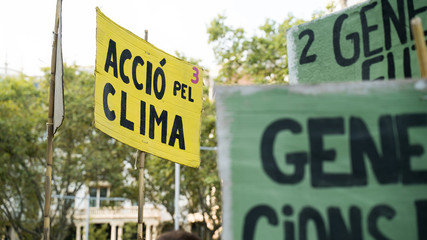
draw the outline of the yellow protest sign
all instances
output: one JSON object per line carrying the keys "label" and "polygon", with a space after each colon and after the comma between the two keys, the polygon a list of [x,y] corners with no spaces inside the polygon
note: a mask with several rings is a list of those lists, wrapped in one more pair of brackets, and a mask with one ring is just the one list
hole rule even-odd
{"label": "yellow protest sign", "polygon": [[96,77],[95,90],[95,127],[114,138],[133,147],[177,163],[193,167],[198,167],[200,163],[200,121],[202,102],[203,69],[166,53],[113,22],[97,8],[96,61],[95,73]]}

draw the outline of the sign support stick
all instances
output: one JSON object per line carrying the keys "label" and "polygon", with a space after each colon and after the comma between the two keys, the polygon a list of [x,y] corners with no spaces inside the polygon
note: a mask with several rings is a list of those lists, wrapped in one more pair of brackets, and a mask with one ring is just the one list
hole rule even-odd
{"label": "sign support stick", "polygon": [[143,210],[145,201],[144,198],[145,187],[144,184],[144,173],[145,157],[146,153],[139,150],[138,149],[139,169],[139,186],[138,207],[138,218],[137,235],[137,239],[139,240],[143,240]]}
{"label": "sign support stick", "polygon": [[47,144],[46,163],[45,186],[45,193],[44,216],[43,239],[48,240],[50,239],[50,215],[51,193],[52,163],[53,165],[53,135],[54,137],[53,128],[54,104],[55,77],[56,69],[56,56],[58,37],[58,33],[60,12],[62,1],[58,0],[57,3],[55,21],[54,33],[54,37],[52,49],[51,66],[51,74],[49,94],[49,108],[48,112],[47,133]]}
{"label": "sign support stick", "polygon": [[411,20],[411,26],[416,48],[418,59],[421,75],[422,78],[427,78],[427,53],[425,39],[424,32],[421,20],[419,17],[416,17]]}
{"label": "sign support stick", "polygon": [[176,163],[175,163],[175,204],[174,202],[175,206],[174,212],[175,210],[174,223],[174,230],[179,230],[179,202],[180,184],[180,164]]}
{"label": "sign support stick", "polygon": [[[139,240],[143,240],[143,210],[145,202],[144,196],[145,192],[144,170],[145,168],[145,157],[146,153],[139,150],[137,151],[139,162],[139,185],[138,206],[138,216],[137,235],[137,239]],[[148,41],[148,30],[145,30],[145,40]]]}

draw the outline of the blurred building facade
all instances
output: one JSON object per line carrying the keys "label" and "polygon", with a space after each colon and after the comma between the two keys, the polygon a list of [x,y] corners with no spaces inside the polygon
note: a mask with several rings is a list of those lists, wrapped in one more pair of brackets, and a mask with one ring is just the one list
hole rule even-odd
{"label": "blurred building facade", "polygon": [[[106,224],[108,225],[110,240],[123,240],[124,228],[125,224],[133,223],[136,224],[138,218],[138,206],[127,199],[115,198],[110,198],[111,188],[109,182],[98,182],[96,183],[91,183],[79,192],[75,197],[75,211],[72,217],[76,228],[76,240],[86,240],[86,233],[88,225],[99,225]],[[152,204],[146,203],[143,210],[144,234],[145,240],[155,240],[160,233],[162,223],[173,221],[171,217],[164,208],[156,206]],[[135,226],[134,232],[136,240],[136,225]],[[133,234],[128,233],[128,236]]]}

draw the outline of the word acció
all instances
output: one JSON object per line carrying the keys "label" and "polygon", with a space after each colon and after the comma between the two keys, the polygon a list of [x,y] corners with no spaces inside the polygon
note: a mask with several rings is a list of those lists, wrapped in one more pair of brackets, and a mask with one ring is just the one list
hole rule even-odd
{"label": "word acci\u00f3", "polygon": [[[146,68],[145,91],[146,94],[151,95],[153,87],[155,96],[158,100],[162,99],[165,93],[166,85],[167,81],[166,80],[165,74],[162,68],[166,65],[166,60],[164,58],[159,62],[160,66],[156,68],[153,76],[153,64],[149,61],[147,61]],[[125,84],[129,84],[130,81],[129,76],[126,75],[124,70],[126,61],[132,59],[132,54],[129,49],[125,49],[121,52],[118,65],[117,57],[116,42],[110,39],[104,70],[108,73],[110,67],[113,68],[113,73],[114,77],[118,78],[118,72],[120,72],[120,77]],[[143,66],[145,63],[141,56],[135,56],[132,62],[132,79],[135,89],[139,90],[143,90],[144,86],[143,83],[138,82],[137,71],[138,66]],[[187,99],[191,102],[193,102],[192,95],[192,90],[191,86],[188,86],[188,96],[185,94],[186,84],[182,84],[178,81],[174,81],[174,95],[175,97],[180,90],[182,99]],[[197,67],[193,67],[193,79],[191,79],[191,83],[197,84],[199,80],[199,71]]]}
{"label": "word acci\u00f3", "polygon": [[[185,150],[184,125],[182,116],[177,114],[171,118],[167,110],[163,110],[159,111],[154,104],[149,104],[143,99],[143,94],[136,97],[140,100],[139,106],[132,106],[134,111],[136,107],[139,112],[139,133],[145,136],[148,121],[148,138],[155,139],[155,130],[156,126],[161,126],[161,131],[160,142],[174,147],[177,140],[181,150]],[[166,65],[166,59],[163,58],[159,63],[160,65],[153,71],[153,65],[150,61],[146,61],[145,94],[150,95],[153,93],[157,100],[162,100],[166,91],[167,84],[165,72],[162,68]],[[116,48],[116,42],[110,39],[104,67],[104,70],[107,74],[111,68],[114,78],[120,78],[126,84],[130,84],[130,78],[124,73],[125,63],[133,57],[130,49],[125,49],[121,52],[119,61]],[[122,90],[120,100],[120,126],[121,126],[133,132],[135,123],[128,119],[127,113],[128,103],[128,93]],[[108,120],[113,121],[116,119],[116,115],[115,110],[110,109],[108,102],[109,96],[113,96],[117,93],[113,83],[106,83],[103,90],[103,106],[105,115]],[[134,56],[132,63],[132,82],[136,90],[143,92],[144,84],[138,81],[137,68],[145,64],[144,60],[139,56]],[[179,96],[184,100],[188,99],[189,102],[194,102],[191,95],[192,92],[190,87],[185,84],[175,81],[173,91],[173,96]],[[168,128],[168,119],[173,121],[171,129]],[[188,95],[185,93],[188,86]]]}

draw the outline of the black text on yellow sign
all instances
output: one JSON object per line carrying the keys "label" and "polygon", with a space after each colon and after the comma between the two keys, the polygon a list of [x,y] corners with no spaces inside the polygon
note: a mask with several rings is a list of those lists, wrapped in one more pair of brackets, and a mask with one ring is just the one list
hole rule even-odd
{"label": "black text on yellow sign", "polygon": [[112,137],[135,148],[181,164],[193,167],[199,166],[200,162],[199,150],[200,146],[200,117],[202,105],[202,84],[203,73],[202,69],[187,62],[169,55],[111,21],[97,9],[97,38],[95,102],[95,126]]}

